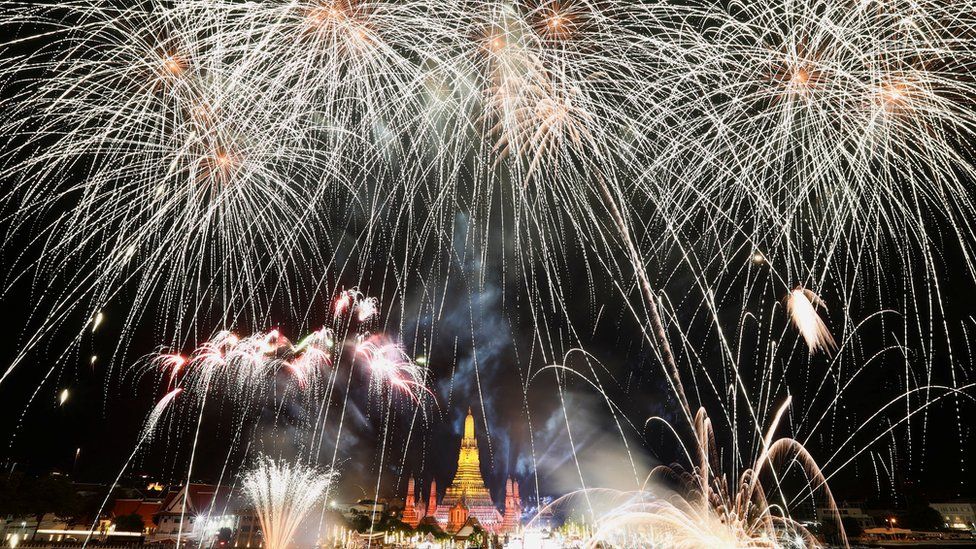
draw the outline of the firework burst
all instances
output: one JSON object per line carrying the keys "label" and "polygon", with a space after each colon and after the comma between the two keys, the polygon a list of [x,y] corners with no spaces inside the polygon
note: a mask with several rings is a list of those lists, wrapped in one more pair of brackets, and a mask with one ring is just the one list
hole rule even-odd
{"label": "firework burst", "polygon": [[370,376],[372,386],[374,390],[382,390],[388,387],[403,393],[419,403],[425,392],[433,396],[432,392],[426,387],[427,369],[411,359],[402,346],[392,341],[387,336],[373,335],[359,341],[356,346],[356,353],[362,357]]}

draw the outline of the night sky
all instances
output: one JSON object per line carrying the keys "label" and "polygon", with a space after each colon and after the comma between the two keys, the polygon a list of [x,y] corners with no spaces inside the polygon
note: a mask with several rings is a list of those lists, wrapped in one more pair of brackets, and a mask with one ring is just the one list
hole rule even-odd
{"label": "night sky", "polygon": [[[408,403],[398,402],[384,462],[381,495],[403,492],[408,474],[419,478],[425,486],[435,477],[442,490],[453,473],[464,413],[473,407],[486,480],[498,498],[509,475],[522,480],[524,494],[534,494],[536,469],[542,495],[557,495],[579,487],[580,481],[570,444],[556,376],[564,376],[564,400],[579,462],[587,485],[632,489],[636,480],[629,464],[632,458],[643,475],[652,465],[680,461],[680,450],[664,430],[642,427],[646,418],[660,415],[679,425],[681,420],[656,362],[618,298],[612,291],[590,292],[585,272],[570,271],[566,279],[580,295],[569,303],[569,318],[582,327],[584,347],[602,362],[597,376],[621,414],[615,420],[604,400],[588,383],[558,370],[538,371],[544,366],[518,284],[500,279],[498,269],[462,261],[471,281],[484,273],[485,283],[466,284],[461,276],[448,284],[449,298],[430,346],[414,353],[429,355],[436,405],[428,404],[410,432],[415,410]],[[151,315],[136,330],[127,349],[116,349],[124,299],[117,299],[104,309],[106,322],[59,362],[54,363],[74,334],[66,330],[16,369],[0,388],[5,446],[2,453],[6,469],[40,473],[53,469],[70,472],[79,480],[104,482],[112,479],[132,449],[146,414],[161,394],[150,375],[138,383],[130,374],[138,358],[159,346]],[[951,400],[931,408],[925,429],[915,421],[912,446],[907,445],[903,428],[875,444],[877,453],[895,456],[897,489],[933,498],[972,494],[972,474],[946,475],[960,466],[960,445]],[[363,387],[353,390],[339,454],[341,472],[340,496],[351,500],[374,491],[384,415]],[[884,367],[859,378],[856,398],[844,399],[837,421],[868,417],[899,391],[897,375],[886,376]],[[207,420],[195,479],[214,482],[226,461],[235,469],[242,460],[241,448],[227,453],[233,430],[222,420]],[[153,444],[130,470],[178,483],[184,473],[190,432]],[[850,463],[832,483],[836,496],[891,501],[888,476],[878,480],[868,453]],[[4,297],[6,328],[5,360],[12,358],[34,309],[26,278]],[[269,429],[273,409],[255,409],[257,446],[288,454],[288,428]],[[407,312],[388,322],[388,330],[406,334],[430,329],[431,318]],[[958,281],[947,257],[946,278],[949,295],[965,295],[965,281]],[[966,316],[965,299],[947,299],[947,318],[960,319]],[[815,457],[837,445],[823,434],[808,444]],[[813,359],[805,376],[796,374],[797,387],[808,387],[822,363]],[[56,399],[63,388],[70,388],[69,400],[59,408]],[[632,456],[621,442],[616,421],[621,422]],[[523,376],[529,368],[535,374],[523,395]],[[301,332],[285,323],[275,324],[286,333]],[[567,362],[581,371],[589,367],[581,360]],[[729,430],[717,432],[720,440],[728,441]],[[396,308],[385,304],[387,314],[397,317]],[[971,440],[970,425],[964,424],[966,440]],[[866,337],[865,346],[883,344]],[[75,449],[82,448],[76,465]],[[900,406],[893,418],[905,413]]]}
{"label": "night sky", "polygon": [[[106,318],[95,334],[82,330],[87,317],[79,311],[71,315],[0,384],[0,462],[7,471],[65,471],[80,481],[110,482],[133,450],[146,416],[162,394],[157,376],[135,374],[142,357],[174,342],[184,353],[221,327],[232,326],[241,333],[276,328],[296,339],[327,321],[335,290],[355,286],[381,299],[383,331],[401,339],[411,355],[428,357],[434,397],[418,413],[408,400],[397,399],[389,416],[361,378],[355,378],[337,456],[342,477],[338,496],[347,500],[372,494],[381,473],[380,496],[402,495],[408,475],[444,487],[453,474],[464,414],[470,406],[474,410],[485,478],[497,500],[508,477],[520,479],[523,495],[557,496],[582,486],[634,489],[654,465],[684,461],[671,433],[644,422],[653,415],[665,418],[686,434],[673,396],[630,308],[640,309],[641,298],[629,267],[616,265],[611,276],[571,234],[556,254],[560,299],[548,297],[555,284],[541,275],[544,270],[510,242],[510,204],[462,208],[453,220],[453,246],[417,254],[418,269],[399,282],[391,267],[413,241],[391,237],[389,251],[355,259],[352,269],[306,274],[318,291],[299,291],[307,302],[297,309],[289,299],[268,298],[270,314],[262,319],[220,314],[217,300],[205,304],[195,331],[175,334],[165,319],[174,312],[157,300],[130,326],[124,325],[137,284],[124,288],[102,308]],[[903,504],[905,492],[932,499],[976,495],[975,469],[965,451],[974,447],[972,403],[946,398],[878,440],[830,481],[837,498],[873,499],[883,504]],[[790,349],[789,392],[795,398],[791,414],[826,413],[827,423],[806,445],[817,460],[829,459],[850,431],[904,391],[905,358],[888,353],[855,379],[836,408],[826,395],[810,396],[826,374],[825,357],[809,358],[782,316],[771,324]],[[950,238],[940,243],[941,311],[921,306],[926,339],[910,334],[904,342],[913,368],[932,360],[935,385],[972,383],[972,366],[957,367],[955,381],[950,377],[948,341],[955,360],[969,364],[974,284],[967,274],[957,245]],[[51,304],[39,295],[62,292],[79,267],[68,263],[41,277],[28,267],[41,251],[24,230],[14,231],[0,223],[4,232],[1,363],[5,369],[23,348]],[[257,450],[284,456],[297,451],[295,420],[303,414],[290,402],[279,409],[270,404],[251,410],[249,431],[237,443],[230,414],[217,411],[205,420],[194,480],[215,482],[227,464],[231,478]],[[184,479],[193,431],[175,427],[139,453],[131,469],[173,483]],[[892,253],[880,242],[874,282],[901,307],[911,287],[931,291],[910,257]],[[647,268],[656,287],[677,302],[694,301],[695,282],[671,251],[654,252]],[[705,378],[685,369],[683,379],[694,406],[703,405],[714,419],[722,459],[728,461],[733,433],[754,434],[746,424],[729,425]],[[724,329],[735,330],[742,311],[769,311],[786,293],[766,289],[744,297],[733,290],[724,294],[719,308]],[[901,337],[912,318],[886,317],[862,330],[854,362],[870,357]],[[679,308],[678,319],[711,369],[721,353],[697,306]],[[827,468],[829,472],[907,413],[904,403],[888,408]],[[891,304],[863,291],[845,314],[858,321]],[[750,262],[752,250],[740,247],[709,267],[732,274]],[[352,257],[357,227],[342,227],[331,243],[340,259]],[[725,279],[737,283],[767,282],[772,276],[760,266]],[[470,235],[471,218],[498,220],[484,235]],[[842,301],[836,286],[818,289],[830,306]],[[650,222],[638,229],[638,239],[653,240],[657,228]],[[827,325],[839,331],[841,312],[831,307]],[[778,434],[804,437],[786,422]],[[326,443],[319,462],[327,463],[334,447]],[[896,466],[893,472],[877,472],[880,461]],[[584,348],[594,360],[570,353],[576,347]],[[62,407],[57,397],[66,387],[71,395]],[[544,368],[559,363],[580,373]],[[747,366],[743,373],[751,384],[757,376]],[[638,217],[653,219],[652,205]]]}

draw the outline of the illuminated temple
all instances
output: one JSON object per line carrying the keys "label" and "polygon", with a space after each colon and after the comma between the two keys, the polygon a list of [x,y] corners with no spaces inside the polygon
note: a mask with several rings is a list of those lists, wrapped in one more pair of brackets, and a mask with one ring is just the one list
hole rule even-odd
{"label": "illuminated temple", "polygon": [[488,531],[497,534],[505,534],[518,528],[521,511],[521,504],[517,482],[510,479],[506,482],[505,500],[502,513],[494,503],[482,477],[479,455],[474,428],[474,420],[470,407],[464,423],[464,431],[459,453],[457,470],[451,483],[438,503],[436,483],[432,479],[427,504],[416,498],[414,479],[408,480],[408,488],[403,515],[403,521],[415,528],[423,518],[432,517],[447,533],[454,533],[475,521]]}

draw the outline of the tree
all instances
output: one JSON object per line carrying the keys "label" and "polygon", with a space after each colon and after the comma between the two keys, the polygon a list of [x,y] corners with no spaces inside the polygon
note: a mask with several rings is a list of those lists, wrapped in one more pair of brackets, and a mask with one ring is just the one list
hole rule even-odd
{"label": "tree", "polygon": [[472,534],[468,539],[466,544],[470,547],[481,547],[486,540],[485,532],[483,528],[475,521],[472,525]]}
{"label": "tree", "polygon": [[141,515],[134,513],[130,514],[122,515],[115,519],[115,530],[121,532],[143,532],[145,528],[144,520]]}
{"label": "tree", "polygon": [[75,518],[81,509],[81,501],[70,481],[65,477],[53,474],[35,478],[29,478],[19,474],[12,474],[0,480],[0,515],[32,515],[39,524],[45,514],[50,513],[63,518]]}
{"label": "tree", "polygon": [[33,481],[27,491],[28,499],[28,512],[35,515],[40,519],[45,513],[52,513],[57,516],[69,518],[75,516],[79,509],[79,499],[74,488],[66,477],[55,475],[45,475]]}
{"label": "tree", "polygon": [[0,477],[0,516],[7,515],[20,515],[25,513],[26,506],[25,491],[27,482],[22,473],[14,473]]}
{"label": "tree", "polygon": [[850,542],[864,531],[853,517],[842,517],[840,523],[831,516],[825,517],[821,525],[820,532],[826,541],[833,544],[839,544],[843,541],[840,532],[840,524],[842,524],[846,536]]}
{"label": "tree", "polygon": [[369,516],[362,514],[356,513],[349,521],[351,528],[360,533],[367,532],[371,526],[371,522]]}
{"label": "tree", "polygon": [[407,532],[411,532],[414,530],[409,525],[394,517],[389,517],[380,522],[379,529],[384,531],[393,532],[400,531]]}
{"label": "tree", "polygon": [[905,511],[899,515],[898,525],[915,530],[938,530],[944,528],[944,519],[940,513],[926,504],[918,503],[909,506]]}
{"label": "tree", "polygon": [[428,534],[432,535],[436,538],[444,538],[446,535],[437,523],[437,522],[429,517],[425,517],[418,525],[416,532],[423,534]]}
{"label": "tree", "polygon": [[863,529],[860,523],[852,517],[843,517],[842,522],[848,539],[853,539],[863,535]]}

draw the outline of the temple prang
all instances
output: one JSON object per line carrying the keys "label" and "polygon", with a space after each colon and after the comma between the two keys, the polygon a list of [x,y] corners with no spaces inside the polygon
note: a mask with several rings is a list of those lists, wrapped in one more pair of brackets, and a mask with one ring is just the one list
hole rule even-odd
{"label": "temple prang", "polygon": [[423,517],[433,517],[444,530],[452,534],[473,517],[486,531],[496,534],[506,534],[514,531],[520,526],[521,506],[517,482],[512,479],[507,479],[502,513],[495,504],[482,476],[473,414],[470,407],[465,419],[456,472],[443,497],[438,499],[436,482],[432,479],[426,507],[419,499],[415,491],[414,479],[410,477],[403,517],[405,522],[415,528]]}

